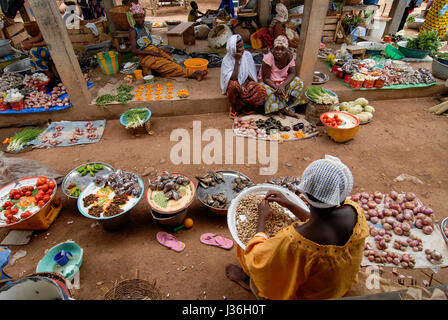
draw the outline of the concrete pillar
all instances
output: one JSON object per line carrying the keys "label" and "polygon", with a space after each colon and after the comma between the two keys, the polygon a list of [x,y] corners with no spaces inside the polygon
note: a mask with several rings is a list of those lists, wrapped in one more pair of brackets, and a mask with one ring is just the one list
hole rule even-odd
{"label": "concrete pillar", "polygon": [[394,0],[391,7],[389,15],[392,19],[387,25],[385,30],[385,34],[394,34],[398,32],[398,28],[403,16],[405,9],[407,5],[407,0]]}

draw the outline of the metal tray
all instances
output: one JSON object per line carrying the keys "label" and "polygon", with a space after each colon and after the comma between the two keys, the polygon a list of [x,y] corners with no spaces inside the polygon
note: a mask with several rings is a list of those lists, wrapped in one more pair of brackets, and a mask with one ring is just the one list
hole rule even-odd
{"label": "metal tray", "polygon": [[446,218],[442,221],[440,225],[442,234],[444,239],[448,246],[448,238],[445,234],[444,232],[444,228],[448,225],[448,217]]}
{"label": "metal tray", "polygon": [[329,81],[330,77],[326,74],[318,71],[315,71],[314,74],[314,76],[321,78],[321,81],[313,81],[312,84],[314,85],[318,85],[323,84]]}
{"label": "metal tray", "polygon": [[[250,178],[243,174],[239,172],[231,170],[220,170],[215,172],[221,173],[224,177],[225,181],[224,183],[218,184],[214,187],[208,187],[207,189],[203,188],[198,181],[196,185],[197,191],[197,196],[201,203],[208,208],[217,213],[220,212],[226,212],[231,202],[239,193],[232,189],[233,181],[235,178],[239,177],[247,179],[252,182]],[[210,206],[206,204],[204,200],[209,194],[221,194],[227,198],[227,204],[224,209],[216,208]]]}
{"label": "metal tray", "polygon": [[[100,162],[90,162],[81,165],[75,168],[66,175],[62,183],[62,190],[65,195],[70,198],[77,199],[78,197],[71,196],[67,187],[72,183],[76,183],[77,187],[83,189],[89,185],[98,176],[105,176],[115,171],[115,169],[110,165],[106,163]],[[97,172],[93,177],[89,175],[81,176],[77,169],[87,164],[93,164],[95,163],[103,165],[103,169]]]}

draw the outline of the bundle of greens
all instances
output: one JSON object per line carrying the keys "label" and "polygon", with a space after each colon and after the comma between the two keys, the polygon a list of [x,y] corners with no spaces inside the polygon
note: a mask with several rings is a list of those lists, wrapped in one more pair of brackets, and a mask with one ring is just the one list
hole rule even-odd
{"label": "bundle of greens", "polygon": [[133,99],[133,95],[128,92],[122,91],[120,92],[119,92],[115,99],[118,102],[124,104]]}
{"label": "bundle of greens", "polygon": [[149,110],[147,108],[143,108],[141,109],[137,109],[129,110],[124,113],[124,117],[125,117],[127,121],[126,128],[136,128],[144,125],[147,115]]}
{"label": "bundle of greens", "polygon": [[126,85],[127,84],[124,84],[120,85],[117,89],[118,93],[130,93],[132,90],[133,89],[132,86]]}
{"label": "bundle of greens", "polygon": [[27,143],[32,141],[38,137],[44,130],[44,129],[33,128],[29,128],[21,131],[14,135],[14,136],[8,146],[7,149],[8,152],[18,152],[25,148],[25,146]]}
{"label": "bundle of greens", "polygon": [[434,53],[437,52],[441,44],[439,40],[437,31],[430,31],[422,30],[416,38],[412,38],[408,39],[407,46],[407,48],[414,49],[427,50],[432,52],[430,53]]}
{"label": "bundle of greens", "polygon": [[114,100],[115,102],[115,96],[109,94],[105,94],[98,97],[95,102],[98,105],[105,105],[113,102]]}

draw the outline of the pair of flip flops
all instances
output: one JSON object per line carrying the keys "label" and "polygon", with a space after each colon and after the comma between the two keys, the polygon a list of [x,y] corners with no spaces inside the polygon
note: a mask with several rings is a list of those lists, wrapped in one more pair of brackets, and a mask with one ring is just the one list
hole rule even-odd
{"label": "pair of flip flops", "polygon": [[[220,247],[224,249],[231,249],[233,246],[233,241],[222,236],[215,234],[210,233],[206,233],[201,235],[200,240],[203,244]],[[158,242],[164,246],[177,252],[183,251],[185,247],[185,243],[178,240],[172,235],[162,231],[157,233],[156,238]]]}

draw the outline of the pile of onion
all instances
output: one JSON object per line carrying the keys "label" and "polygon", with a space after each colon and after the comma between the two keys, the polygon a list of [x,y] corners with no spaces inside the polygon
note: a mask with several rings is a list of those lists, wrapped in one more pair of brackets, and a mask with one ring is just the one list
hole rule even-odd
{"label": "pile of onion", "polygon": [[415,265],[415,259],[413,255],[404,253],[406,254],[401,255],[398,253],[387,250],[380,252],[372,249],[369,243],[366,243],[364,252],[364,256],[367,257],[370,262],[381,263],[390,263],[396,265],[400,265],[404,268],[413,268]]}
{"label": "pile of onion", "polygon": [[434,216],[433,215],[433,210],[424,206],[421,206],[415,210],[416,215],[415,224],[416,227],[422,230],[423,233],[428,235],[432,233],[434,231],[433,220]]}
{"label": "pile of onion", "polygon": [[425,252],[427,260],[429,261],[433,264],[438,264],[442,263],[443,259],[442,258],[442,254],[439,252],[435,250],[426,249]]}
{"label": "pile of onion", "polygon": [[375,224],[379,222],[379,220],[383,218],[383,214],[377,210],[377,206],[382,202],[383,196],[382,192],[377,191],[372,194],[365,192],[358,193],[352,196],[351,200],[356,202],[363,208],[365,215],[366,219],[370,221]]}
{"label": "pile of onion", "polygon": [[386,249],[389,246],[386,244],[392,240],[392,234],[390,231],[383,229],[378,229],[372,226],[370,226],[370,235],[374,238],[377,249],[382,250]]}

